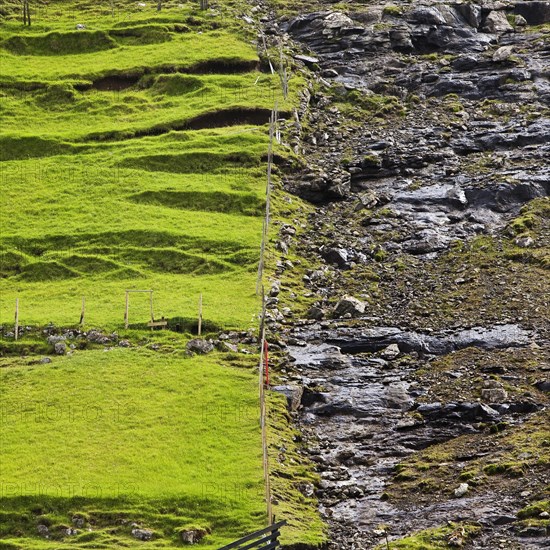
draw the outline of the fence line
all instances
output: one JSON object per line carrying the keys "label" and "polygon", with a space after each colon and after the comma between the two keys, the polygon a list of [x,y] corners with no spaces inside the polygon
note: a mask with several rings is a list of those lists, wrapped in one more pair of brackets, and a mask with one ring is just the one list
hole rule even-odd
{"label": "fence line", "polygon": [[266,340],[265,335],[265,318],[266,308],[265,291],[262,287],[262,304],[260,332],[259,386],[260,418],[262,441],[263,468],[264,474],[266,507],[268,524],[272,524],[273,516],[271,498],[271,490],[269,470],[269,460],[267,436],[267,410],[265,396],[265,361],[264,348]]}

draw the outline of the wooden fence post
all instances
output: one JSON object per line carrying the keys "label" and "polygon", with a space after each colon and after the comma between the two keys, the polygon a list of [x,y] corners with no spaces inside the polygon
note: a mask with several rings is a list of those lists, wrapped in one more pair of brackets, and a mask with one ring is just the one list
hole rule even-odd
{"label": "wooden fence post", "polygon": [[19,298],[16,298],[15,313],[15,328],[14,332],[16,341],[18,340],[19,332]]}
{"label": "wooden fence post", "polygon": [[204,294],[200,293],[199,302],[198,324],[198,336],[201,336],[202,330],[202,320],[203,300],[203,295]]}
{"label": "wooden fence post", "polygon": [[125,329],[128,329],[129,323],[129,292],[130,291],[126,290],[125,307],[125,313],[124,317],[125,325]]}
{"label": "wooden fence post", "polygon": [[80,326],[83,326],[85,321],[85,298],[86,297],[82,296],[82,303],[81,310],[80,323],[79,321]]}

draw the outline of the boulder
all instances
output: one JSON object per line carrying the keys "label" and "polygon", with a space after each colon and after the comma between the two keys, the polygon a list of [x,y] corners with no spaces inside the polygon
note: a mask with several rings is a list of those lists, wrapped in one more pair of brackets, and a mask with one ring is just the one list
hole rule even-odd
{"label": "boulder", "polygon": [[347,27],[353,27],[354,23],[352,19],[340,12],[333,12],[323,19],[323,25],[324,29],[323,34],[333,34],[333,32]]}
{"label": "boulder", "polygon": [[303,386],[297,385],[292,385],[281,385],[272,387],[272,391],[283,394],[287,399],[288,406],[289,410],[293,412],[298,410],[301,404],[302,396],[304,391]]}
{"label": "boulder", "polygon": [[214,350],[214,345],[210,341],[198,338],[190,340],[187,344],[186,348],[189,353],[205,354],[209,353]]}
{"label": "boulder", "polygon": [[366,303],[361,301],[354,297],[348,295],[344,295],[338,302],[335,307],[334,311],[334,315],[337,319],[343,317],[348,314],[352,317],[357,317],[363,315],[365,311],[366,307]]}
{"label": "boulder", "polygon": [[457,4],[456,9],[459,13],[470,26],[476,29],[478,29],[481,23],[482,17],[482,11],[480,6],[476,4],[468,2],[468,3]]}
{"label": "boulder", "polygon": [[509,22],[504,11],[491,11],[485,20],[482,30],[489,33],[493,34],[497,34],[509,32],[513,32],[513,28]]}

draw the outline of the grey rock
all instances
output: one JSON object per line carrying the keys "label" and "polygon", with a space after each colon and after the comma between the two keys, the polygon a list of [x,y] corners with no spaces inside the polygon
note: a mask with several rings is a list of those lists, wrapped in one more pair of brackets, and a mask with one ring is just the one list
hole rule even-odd
{"label": "grey rock", "polygon": [[308,65],[316,64],[319,63],[319,59],[315,57],[299,54],[297,55],[293,55],[294,59],[301,61]]}
{"label": "grey rock", "polygon": [[520,237],[516,238],[514,242],[518,246],[522,248],[527,248],[532,247],[534,243],[534,239],[532,237],[526,236],[528,237]]}
{"label": "grey rock", "polygon": [[54,346],[54,350],[57,355],[65,355],[65,354],[67,351],[67,347],[65,343],[63,342],[56,342]]}
{"label": "grey rock", "polygon": [[481,24],[482,16],[482,11],[480,6],[474,3],[466,2],[465,3],[457,4],[456,7],[457,10],[460,14],[471,27],[478,29]]}
{"label": "grey rock", "polygon": [[283,394],[287,399],[288,406],[289,410],[293,412],[298,410],[301,404],[302,397],[304,392],[303,386],[297,385],[292,385],[282,385],[271,387],[272,391]]}
{"label": "grey rock", "polygon": [[49,528],[45,525],[41,524],[37,526],[37,531],[40,536],[44,538],[49,538],[50,533],[49,532]]}
{"label": "grey rock", "polygon": [[52,360],[50,357],[44,357],[39,360],[40,365],[41,364],[49,364],[53,361]]}
{"label": "grey rock", "polygon": [[346,295],[341,298],[336,305],[334,311],[334,316],[338,318],[338,317],[342,317],[347,314],[349,314],[353,317],[357,317],[363,315],[365,311],[366,307],[366,303],[352,296]]}
{"label": "grey rock", "polygon": [[181,541],[185,544],[195,544],[201,541],[206,535],[208,531],[201,529],[192,529],[190,530],[184,530],[180,532],[180,537]]}
{"label": "grey rock", "polygon": [[398,345],[394,343],[395,344],[391,344],[387,347],[380,353],[383,358],[391,360],[397,358],[400,354],[401,353]]}
{"label": "grey rock", "polygon": [[135,528],[131,530],[131,535],[135,538],[142,541],[148,541],[152,540],[153,536],[153,531],[147,529]]}
{"label": "grey rock", "polygon": [[343,28],[350,27],[354,26],[354,21],[344,14],[339,12],[333,12],[324,18],[323,23],[324,30],[323,33],[326,34],[332,34],[334,31],[338,31]]}
{"label": "grey rock", "polygon": [[502,46],[495,51],[492,58],[494,62],[501,62],[506,61],[510,59],[514,52],[514,46]]}
{"label": "grey rock", "polygon": [[482,30],[489,33],[496,34],[504,33],[509,32],[513,32],[513,28],[506,17],[506,13],[502,11],[491,11],[485,20]]}
{"label": "grey rock", "polygon": [[187,344],[186,348],[189,353],[205,354],[209,353],[214,350],[214,345],[210,341],[198,338],[190,340]]}
{"label": "grey rock", "polygon": [[347,250],[343,248],[337,248],[331,247],[325,248],[323,247],[320,251],[322,256],[328,264],[335,264],[339,266],[337,267],[344,268],[349,267],[348,263],[349,255]]}
{"label": "grey rock", "polygon": [[317,306],[312,306],[308,311],[306,316],[310,319],[319,320],[323,319],[325,316],[325,311],[321,308]]}
{"label": "grey rock", "polygon": [[422,6],[414,10],[407,15],[407,19],[412,22],[416,23],[432,25],[443,25],[447,22],[440,11],[435,7]]}
{"label": "grey rock", "polygon": [[469,489],[469,485],[466,483],[461,483],[458,487],[454,492],[454,496],[458,498],[462,497],[463,496],[467,493]]}

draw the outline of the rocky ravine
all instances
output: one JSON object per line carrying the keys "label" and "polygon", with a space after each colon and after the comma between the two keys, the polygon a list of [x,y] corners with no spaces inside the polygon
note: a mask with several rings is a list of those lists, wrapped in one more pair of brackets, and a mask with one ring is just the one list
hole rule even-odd
{"label": "rocky ravine", "polygon": [[[429,537],[442,547],[524,549],[547,548],[550,447],[548,408],[550,383],[549,308],[550,70],[550,2],[513,1],[367,3],[305,3],[311,12],[264,18],[268,35],[284,43],[298,64],[311,70],[311,85],[292,127],[294,150],[307,161],[301,170],[286,174],[285,188],[317,205],[307,221],[281,227],[278,246],[282,255],[269,301],[272,339],[282,347],[281,389],[288,394],[322,481],[316,491],[331,532],[331,549],[368,549],[431,528],[440,530],[401,542],[404,549]],[[305,306],[297,305],[296,296],[306,299]]]}

